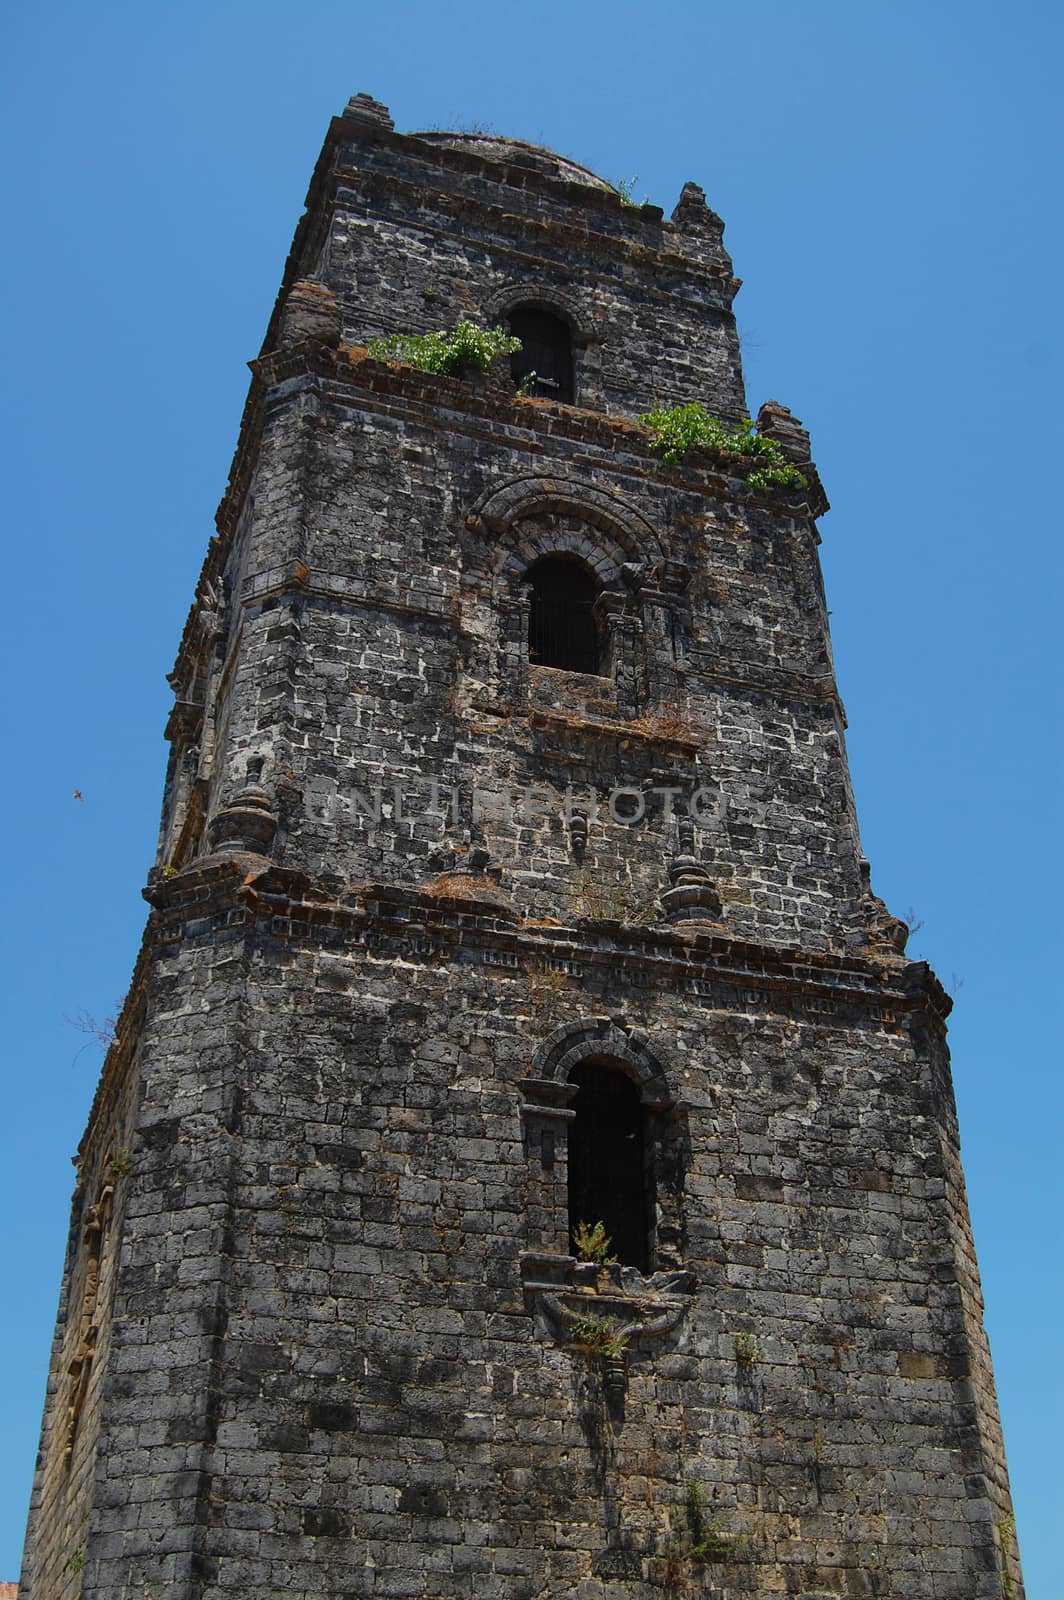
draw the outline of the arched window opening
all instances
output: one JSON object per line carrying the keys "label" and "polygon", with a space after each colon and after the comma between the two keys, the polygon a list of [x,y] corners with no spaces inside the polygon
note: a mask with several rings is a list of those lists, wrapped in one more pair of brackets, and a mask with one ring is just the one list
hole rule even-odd
{"label": "arched window opening", "polygon": [[600,674],[600,647],[598,629],[593,610],[599,591],[597,581],[577,559],[564,556],[547,556],[537,561],[527,571],[526,580],[531,586],[529,621],[529,660],[534,664],[593,675]]}
{"label": "arched window opening", "polygon": [[611,1241],[611,1249],[621,1263],[647,1272],[650,1258],[649,1240],[650,1220],[647,1188],[643,1109],[637,1087],[624,1073],[606,1063],[590,1061],[575,1067],[569,1079],[579,1087],[571,1106],[576,1115],[569,1128],[568,1183],[569,1221],[571,1233],[580,1222],[602,1222]]}
{"label": "arched window opening", "polygon": [[[510,332],[522,341],[522,349],[511,358],[511,370],[515,383],[526,385],[530,392],[569,403],[574,400],[574,380],[571,330],[561,318],[537,306],[518,306],[511,311],[508,318]],[[534,374],[534,382],[529,379]]]}

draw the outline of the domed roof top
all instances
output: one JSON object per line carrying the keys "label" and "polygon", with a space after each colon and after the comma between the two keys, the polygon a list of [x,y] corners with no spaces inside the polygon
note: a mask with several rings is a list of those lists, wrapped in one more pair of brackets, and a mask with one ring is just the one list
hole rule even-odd
{"label": "domed roof top", "polygon": [[435,130],[415,132],[412,136],[426,142],[468,152],[488,159],[530,169],[545,176],[598,189],[612,190],[612,185],[589,169],[545,147],[490,133],[468,133]]}

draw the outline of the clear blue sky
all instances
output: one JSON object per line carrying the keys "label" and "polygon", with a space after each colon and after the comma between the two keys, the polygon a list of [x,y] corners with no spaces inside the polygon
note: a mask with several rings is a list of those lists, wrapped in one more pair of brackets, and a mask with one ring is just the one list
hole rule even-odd
{"label": "clear blue sky", "polygon": [[703,184],[746,285],[737,300],[751,406],[778,397],[808,423],[833,510],[822,522],[824,564],[862,828],[877,892],[925,921],[913,944],[957,995],[952,1037],[965,1160],[1031,1600],[1064,1594],[1061,1463],[1060,1026],[1050,1001],[1060,962],[1059,767],[1061,252],[1059,73],[1063,45],[1060,4],[971,0],[731,5],[695,0],[671,4],[337,0],[70,4],[10,11],[0,121],[8,241],[0,265],[7,356],[0,367],[8,541],[4,642],[5,1040],[9,1052],[4,1210],[7,1240],[0,1579],[16,1575],[65,1236],[74,1152],[100,1060],[64,1016],[109,1012],[126,987],[146,912],[138,893],[152,857],[164,766],[165,683],[235,442],[243,395],[327,120],[360,88],[388,102],[400,128],[479,123],[560,149],[671,210],[685,178]]}

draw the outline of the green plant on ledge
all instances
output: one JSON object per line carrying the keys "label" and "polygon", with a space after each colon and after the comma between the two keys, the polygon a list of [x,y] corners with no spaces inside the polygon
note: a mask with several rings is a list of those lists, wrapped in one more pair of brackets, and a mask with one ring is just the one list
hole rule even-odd
{"label": "green plant on ledge", "polygon": [[574,1255],[579,1262],[603,1265],[611,1265],[617,1262],[617,1256],[610,1253],[611,1241],[601,1220],[592,1225],[582,1220],[575,1225],[572,1236],[572,1244]]}
{"label": "green plant on ledge", "polygon": [[746,475],[753,488],[764,488],[770,484],[805,486],[808,480],[792,463],[788,462],[779,443],[757,432],[754,422],[748,418],[734,426],[712,416],[699,401],[672,407],[658,407],[641,415],[639,420],[652,434],[655,448],[660,449],[664,462],[672,464],[680,461],[689,449],[702,447],[737,457],[756,457],[761,463]]}
{"label": "green plant on ledge", "polygon": [[598,1358],[612,1358],[620,1355],[628,1342],[629,1334],[619,1331],[616,1319],[608,1315],[578,1314],[573,1319],[569,1328],[570,1341],[590,1356]]}
{"label": "green plant on ledge", "polygon": [[466,369],[485,370],[498,356],[513,354],[521,350],[521,340],[506,334],[502,328],[483,329],[468,321],[462,320],[452,330],[441,330],[426,334],[398,334],[369,341],[367,347],[371,356],[379,360],[398,361],[428,372],[451,375]]}
{"label": "green plant on ledge", "polygon": [[645,194],[640,201],[635,198],[635,187],[638,181],[637,175],[627,179],[619,179],[610,185],[611,190],[625,207],[638,208],[649,203],[649,198]]}

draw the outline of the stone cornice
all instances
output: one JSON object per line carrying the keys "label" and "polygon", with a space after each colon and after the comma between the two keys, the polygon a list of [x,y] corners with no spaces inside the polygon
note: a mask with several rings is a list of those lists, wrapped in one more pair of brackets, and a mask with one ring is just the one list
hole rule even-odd
{"label": "stone cornice", "polygon": [[307,874],[244,852],[204,858],[172,877],[158,880],[144,892],[154,907],[152,943],[170,945],[203,939],[241,919],[266,930],[270,938],[304,948],[309,944],[336,958],[351,953],[430,964],[458,957],[517,973],[529,970],[623,969],[672,981],[685,993],[701,993],[712,1007],[752,1014],[781,1012],[829,1022],[859,1013],[879,1026],[897,1028],[913,1015],[942,1032],[952,1004],[929,965],[899,957],[817,951],[743,942],[716,931],[626,925],[611,920],[582,918],[568,925],[523,921],[495,896],[479,895],[474,885],[460,897],[409,884],[317,882]]}
{"label": "stone cornice", "polygon": [[[516,396],[490,388],[490,374],[472,381],[425,372],[401,363],[375,360],[364,347],[341,345],[337,351],[319,344],[305,344],[264,357],[252,364],[253,378],[233,472],[218,514],[220,532],[234,528],[261,424],[261,405],[275,388],[303,377],[325,379],[356,395],[361,408],[395,413],[394,402],[401,401],[408,416],[436,428],[445,426],[478,438],[490,437],[506,447],[540,453],[544,436],[624,455],[624,472],[703,494],[787,507],[791,515],[808,516],[811,510],[804,500],[793,501],[781,489],[755,490],[746,481],[758,458],[717,455],[705,450],[692,451],[684,462],[666,465],[653,450],[647,431],[632,419],[541,399]],[[506,433],[497,437],[489,426],[501,423]]]}
{"label": "stone cornice", "polygon": [[[468,237],[472,222],[494,236],[493,252],[503,251],[535,265],[546,261],[556,265],[555,259],[521,246],[521,238],[548,237],[562,261],[567,248],[577,248],[602,259],[614,271],[628,264],[703,286],[711,283],[716,294],[713,309],[728,315],[741,282],[722,266],[717,268],[665,247],[660,224],[652,241],[599,231],[589,227],[509,210],[460,191],[432,190],[433,207],[443,219],[453,216],[453,226],[434,224],[419,216],[418,231],[441,237]],[[349,215],[364,214],[378,218],[385,214],[384,201],[407,199],[409,209],[424,206],[426,189],[418,182],[358,169],[336,169],[331,206]],[[372,205],[345,191],[344,185],[357,183]],[[509,236],[511,243],[502,243]]]}

